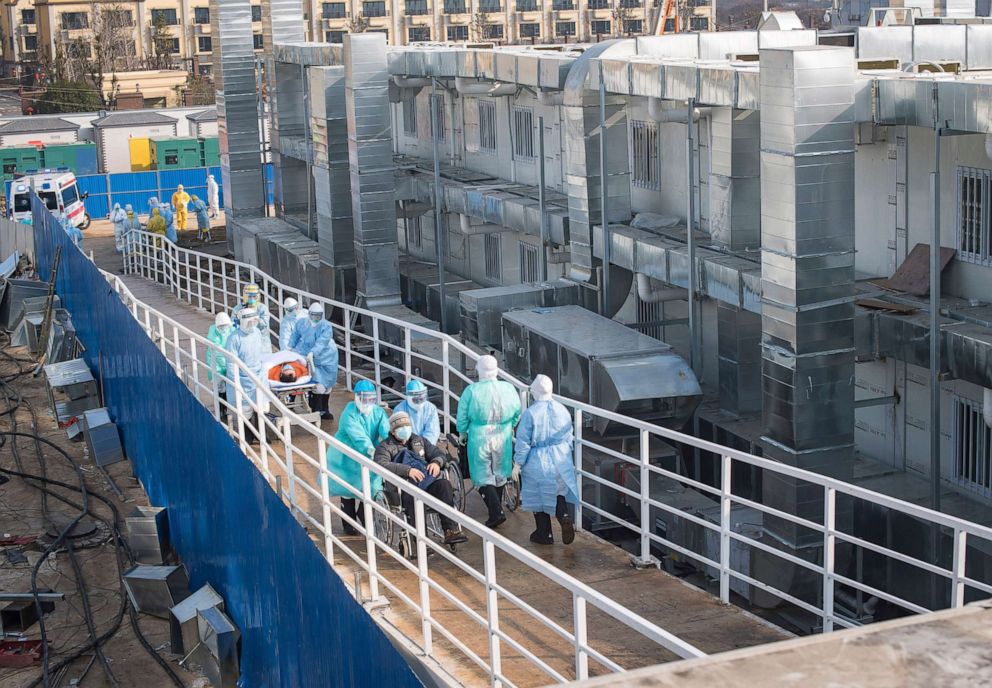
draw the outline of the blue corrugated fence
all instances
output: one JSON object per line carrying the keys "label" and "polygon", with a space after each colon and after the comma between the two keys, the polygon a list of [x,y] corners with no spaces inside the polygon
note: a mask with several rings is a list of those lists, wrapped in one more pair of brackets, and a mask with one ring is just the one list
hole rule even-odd
{"label": "blue corrugated fence", "polygon": [[170,535],[190,573],[193,588],[209,582],[224,597],[226,609],[241,632],[242,688],[306,687],[407,688],[421,685],[395,648],[355,600],[284,505],[223,428],[192,395],[93,264],[86,259],[35,196],[33,210],[39,273],[47,279],[56,245],[63,249],[56,291],[72,314],[88,365],[95,368],[100,351],[106,404],[121,433],[124,447],[153,504],[168,507]]}

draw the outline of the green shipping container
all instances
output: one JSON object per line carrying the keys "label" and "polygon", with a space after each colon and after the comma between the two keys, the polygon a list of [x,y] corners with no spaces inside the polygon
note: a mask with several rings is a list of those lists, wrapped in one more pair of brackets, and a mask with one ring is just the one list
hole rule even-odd
{"label": "green shipping container", "polygon": [[205,137],[200,139],[201,153],[201,165],[205,167],[217,166],[220,164],[219,157],[219,141],[217,137]]}
{"label": "green shipping container", "polygon": [[41,152],[34,146],[24,146],[22,147],[12,147],[0,149],[0,172],[4,181],[12,179],[15,173],[23,174],[30,169],[43,169],[43,160]]}
{"label": "green shipping container", "polygon": [[43,164],[47,168],[69,167],[77,176],[96,173],[96,147],[94,143],[75,143],[73,144],[58,144],[46,145],[43,150]]}
{"label": "green shipping container", "polygon": [[200,144],[198,138],[184,138],[164,137],[151,139],[151,157],[157,169],[171,169],[194,168],[201,166],[201,159]]}

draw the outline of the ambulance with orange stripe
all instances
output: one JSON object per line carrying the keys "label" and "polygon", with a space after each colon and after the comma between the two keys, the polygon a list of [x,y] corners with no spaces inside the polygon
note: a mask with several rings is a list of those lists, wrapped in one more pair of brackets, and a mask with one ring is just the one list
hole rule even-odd
{"label": "ambulance with orange stripe", "polygon": [[91,222],[90,216],[86,211],[83,201],[88,194],[79,192],[75,175],[67,168],[29,170],[25,174],[16,178],[11,182],[7,207],[13,220],[18,221],[31,216],[30,199],[30,192],[34,190],[56,216],[64,212],[74,226],[84,229],[88,228]]}

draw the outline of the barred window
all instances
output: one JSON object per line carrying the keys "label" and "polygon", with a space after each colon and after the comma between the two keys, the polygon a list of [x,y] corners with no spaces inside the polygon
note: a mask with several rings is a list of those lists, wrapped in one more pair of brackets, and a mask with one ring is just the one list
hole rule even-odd
{"label": "barred window", "polygon": [[416,216],[406,220],[407,232],[407,243],[408,249],[413,248],[422,248],[423,243],[422,216]]}
{"label": "barred window", "polygon": [[957,259],[992,266],[992,233],[989,228],[992,223],[992,170],[964,167],[958,167],[957,181],[958,187],[957,224]]}
{"label": "barred window", "polygon": [[957,396],[954,399],[954,424],[952,428],[954,455],[954,467],[953,480],[971,491],[986,496],[992,496],[992,430],[984,423],[982,403]]}
{"label": "barred window", "polygon": [[574,10],[574,4],[573,0],[553,0],[553,10],[557,11],[568,10]]}
{"label": "barred window", "polygon": [[486,39],[493,40],[500,40],[504,38],[504,26],[500,24],[490,24],[485,26],[485,31]]}
{"label": "barred window", "polygon": [[343,37],[346,32],[342,30],[330,30],[325,32],[325,42],[329,43],[338,44],[343,43]]}
{"label": "barred window", "polygon": [[538,5],[537,0],[516,0],[516,11],[520,12],[527,11],[535,11],[538,9]]}
{"label": "barred window", "polygon": [[262,50],[264,47],[264,38],[263,34],[253,34],[253,48],[256,50]]}
{"label": "barred window", "polygon": [[414,26],[408,28],[408,38],[409,42],[423,42],[431,40],[430,33],[430,27],[422,26]]}
{"label": "barred window", "polygon": [[626,35],[638,35],[643,33],[643,21],[639,19],[635,19],[631,20],[624,20],[623,28]]}
{"label": "barred window", "polygon": [[556,35],[561,36],[574,36],[576,33],[576,23],[573,21],[560,21],[556,23]]}
{"label": "barred window", "polygon": [[416,137],[418,133],[417,122],[417,115],[416,98],[409,98],[402,101],[403,123],[403,129],[405,134],[410,137]]}
{"label": "barred window", "polygon": [[405,11],[406,15],[424,15],[428,13],[427,0],[406,0],[405,7]]}
{"label": "barred window", "polygon": [[479,12],[486,13],[502,12],[501,0],[479,0]]}
{"label": "barred window", "polygon": [[347,14],[346,9],[346,3],[342,2],[335,2],[331,3],[322,3],[322,18],[327,19],[341,19],[346,18]]}
{"label": "barred window", "polygon": [[490,279],[497,281],[502,281],[502,268],[501,239],[499,233],[493,233],[484,235],[484,246],[485,276]]}
{"label": "barred window", "polygon": [[655,190],[660,189],[660,164],[658,130],[656,123],[637,120],[632,120],[630,128],[631,134],[632,184],[637,187]]}
{"label": "barred window", "polygon": [[496,105],[494,101],[488,100],[478,100],[478,107],[479,133],[479,146],[482,151],[491,153],[495,153],[497,148],[497,134]]}
{"label": "barred window", "polygon": [[606,9],[610,8],[610,0],[588,0],[588,9]]}
{"label": "barred window", "polygon": [[607,35],[611,33],[611,21],[607,20],[595,20],[591,22],[591,32],[595,35]]}
{"label": "barred window", "polygon": [[199,36],[198,39],[198,52],[204,53],[208,53],[212,52],[212,38],[208,36]]}
{"label": "barred window", "polygon": [[196,7],[194,10],[194,24],[210,24],[210,12],[209,7]]}
{"label": "barred window", "polygon": [[539,261],[539,247],[528,244],[519,243],[520,255],[520,274],[522,282],[537,282],[541,280]]}
{"label": "barred window", "polygon": [[361,13],[366,17],[383,17],[387,16],[386,7],[384,0],[372,1],[367,0],[362,3],[363,8]]}
{"label": "barred window", "polygon": [[[63,12],[60,16],[62,29],[67,30],[84,29],[89,27],[89,17],[87,12]],[[155,14],[155,10],[153,10],[153,21]],[[175,15],[175,10],[172,10],[173,16]]]}
{"label": "barred window", "polygon": [[464,25],[447,26],[447,41],[468,41],[468,26]]}
{"label": "barred window", "polygon": [[435,129],[435,120],[436,122],[436,129],[439,143],[446,141],[446,122],[444,100],[444,96],[440,94],[430,96],[430,105],[431,128],[432,136]]}
{"label": "barred window", "polygon": [[258,22],[262,21],[262,9],[261,5],[251,5],[251,18],[252,22]]}
{"label": "barred window", "polygon": [[534,148],[534,135],[533,112],[530,108],[515,107],[513,111],[514,133],[514,159],[532,159],[535,157]]}
{"label": "barred window", "polygon": [[169,8],[165,9],[152,9],[151,12],[152,23],[155,24],[176,25],[179,23],[176,9]]}
{"label": "barred window", "polygon": [[520,38],[540,38],[540,23],[524,23],[519,25]]}
{"label": "barred window", "polygon": [[[466,5],[464,0],[444,0],[444,13],[449,14],[463,14],[467,12]],[[466,38],[461,40],[467,40],[467,33]],[[463,27],[467,30],[467,27]]]}

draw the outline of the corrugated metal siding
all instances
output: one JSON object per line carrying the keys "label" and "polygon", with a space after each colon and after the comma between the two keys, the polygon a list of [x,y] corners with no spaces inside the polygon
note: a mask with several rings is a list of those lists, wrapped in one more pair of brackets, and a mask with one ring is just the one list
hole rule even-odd
{"label": "corrugated metal siding", "polygon": [[333,686],[412,688],[422,685],[390,642],[349,592],[281,501],[224,430],[187,389],[94,266],[75,247],[36,198],[34,223],[40,273],[47,279],[56,244],[63,248],[56,293],[72,314],[90,366],[95,366],[98,351],[102,356],[105,402],[121,433],[124,447],[153,505],[168,506],[170,534],[196,588],[208,582],[224,597],[226,610],[241,632],[241,682],[247,688],[270,686],[318,687]]}
{"label": "corrugated metal siding", "polygon": [[[208,174],[213,174],[219,185],[220,206],[223,207],[224,201],[219,167],[174,170],[77,176],[80,189],[90,194],[85,203],[88,212],[92,218],[108,217],[114,203],[120,203],[122,207],[130,203],[140,215],[148,214],[148,199],[153,196],[163,199],[170,199],[178,184],[183,184],[186,191],[207,201],[206,179]],[[270,202],[272,202],[271,171],[267,165],[267,186]]]}

